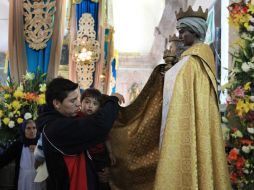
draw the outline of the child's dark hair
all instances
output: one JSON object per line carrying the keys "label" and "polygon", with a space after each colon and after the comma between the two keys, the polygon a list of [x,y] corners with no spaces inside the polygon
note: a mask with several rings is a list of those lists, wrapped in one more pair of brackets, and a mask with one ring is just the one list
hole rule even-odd
{"label": "child's dark hair", "polygon": [[89,88],[87,89],[82,93],[80,101],[82,102],[84,99],[84,98],[89,97],[95,98],[101,105],[102,97],[102,95],[100,91],[97,89],[93,88]]}

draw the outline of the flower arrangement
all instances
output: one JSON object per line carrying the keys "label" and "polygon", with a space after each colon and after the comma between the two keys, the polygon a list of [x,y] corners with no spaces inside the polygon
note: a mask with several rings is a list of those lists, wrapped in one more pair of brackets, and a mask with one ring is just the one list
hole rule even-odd
{"label": "flower arrangement", "polygon": [[224,135],[226,139],[227,152],[227,156],[230,172],[230,178],[233,185],[236,189],[248,190],[249,189],[254,189],[254,81],[254,9],[254,5],[250,2],[240,1],[240,2],[229,5],[228,9],[230,14],[229,21],[230,25],[234,27],[240,36],[236,41],[234,50],[231,54],[233,58],[233,68],[230,72],[229,81],[224,87],[228,91],[227,106],[225,115],[221,120],[228,126],[224,130]]}
{"label": "flower arrangement", "polygon": [[3,147],[6,143],[6,142],[14,140],[17,136],[18,130],[18,126],[23,123],[24,120],[31,119],[36,119],[37,115],[37,110],[39,106],[45,104],[45,95],[46,87],[45,78],[45,74],[26,73],[23,77],[22,82],[18,85],[9,80],[8,79],[6,85],[0,85],[0,143]]}

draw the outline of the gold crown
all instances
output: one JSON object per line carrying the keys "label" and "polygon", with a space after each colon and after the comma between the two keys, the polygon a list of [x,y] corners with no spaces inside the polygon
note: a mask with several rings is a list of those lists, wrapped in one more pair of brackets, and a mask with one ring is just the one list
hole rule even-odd
{"label": "gold crown", "polygon": [[168,42],[177,41],[182,41],[179,39],[180,38],[175,35],[177,34],[172,35],[174,36],[169,35]]}
{"label": "gold crown", "polygon": [[192,7],[190,5],[189,8],[184,12],[182,8],[181,7],[178,13],[176,12],[175,12],[177,20],[178,20],[185,17],[198,17],[203,19],[206,20],[208,15],[208,9],[207,9],[203,12],[202,8],[201,7],[200,5],[197,11],[193,11]]}

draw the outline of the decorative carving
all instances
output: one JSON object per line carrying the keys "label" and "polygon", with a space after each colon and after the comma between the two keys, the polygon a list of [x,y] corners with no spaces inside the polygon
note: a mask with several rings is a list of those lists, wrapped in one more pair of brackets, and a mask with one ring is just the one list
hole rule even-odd
{"label": "decorative carving", "polygon": [[34,0],[35,1],[29,0],[24,0],[23,6],[24,12],[24,21],[25,19],[24,28],[24,34],[26,42],[28,43],[30,48],[37,50],[45,48],[47,45],[47,41],[51,38],[53,31],[53,16],[56,10],[55,6],[56,2],[55,0],[48,0],[44,1]]}
{"label": "decorative carving", "polygon": [[78,4],[82,2],[82,0],[72,0],[72,4]]}
{"label": "decorative carving", "polygon": [[99,43],[96,39],[96,33],[94,30],[94,20],[91,14],[87,13],[84,13],[80,19],[79,22],[79,29],[77,33],[77,38],[73,43],[73,49],[72,56],[73,60],[77,63],[77,75],[78,81],[79,83],[82,88],[88,88],[93,82],[93,73],[95,70],[95,62],[99,61],[100,53],[100,47]]}

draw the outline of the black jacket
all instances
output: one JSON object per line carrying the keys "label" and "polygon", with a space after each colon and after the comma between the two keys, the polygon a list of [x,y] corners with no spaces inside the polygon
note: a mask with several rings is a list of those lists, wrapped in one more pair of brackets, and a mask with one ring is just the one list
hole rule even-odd
{"label": "black jacket", "polygon": [[[117,116],[119,107],[118,104],[118,98],[114,97],[109,97],[108,99],[99,111],[95,115],[84,118],[78,118],[66,117],[62,115],[58,112],[54,110],[47,110],[46,112],[40,113],[37,121],[37,125],[43,126],[42,139],[44,152],[48,170],[49,174],[49,182],[50,189],[55,190],[69,190],[69,180],[68,171],[63,158],[64,155],[74,155],[79,154],[90,147],[95,145],[104,141],[115,120]],[[97,183],[96,174],[91,161],[89,158],[86,158],[87,172],[86,170],[88,185],[88,189],[93,190],[97,189],[96,185]]]}
{"label": "black jacket", "polygon": [[23,145],[23,144],[18,138],[18,140],[11,144],[0,156],[0,168],[4,167],[5,166],[15,160],[15,189],[17,189],[18,180],[19,174],[20,162],[21,156]]}

